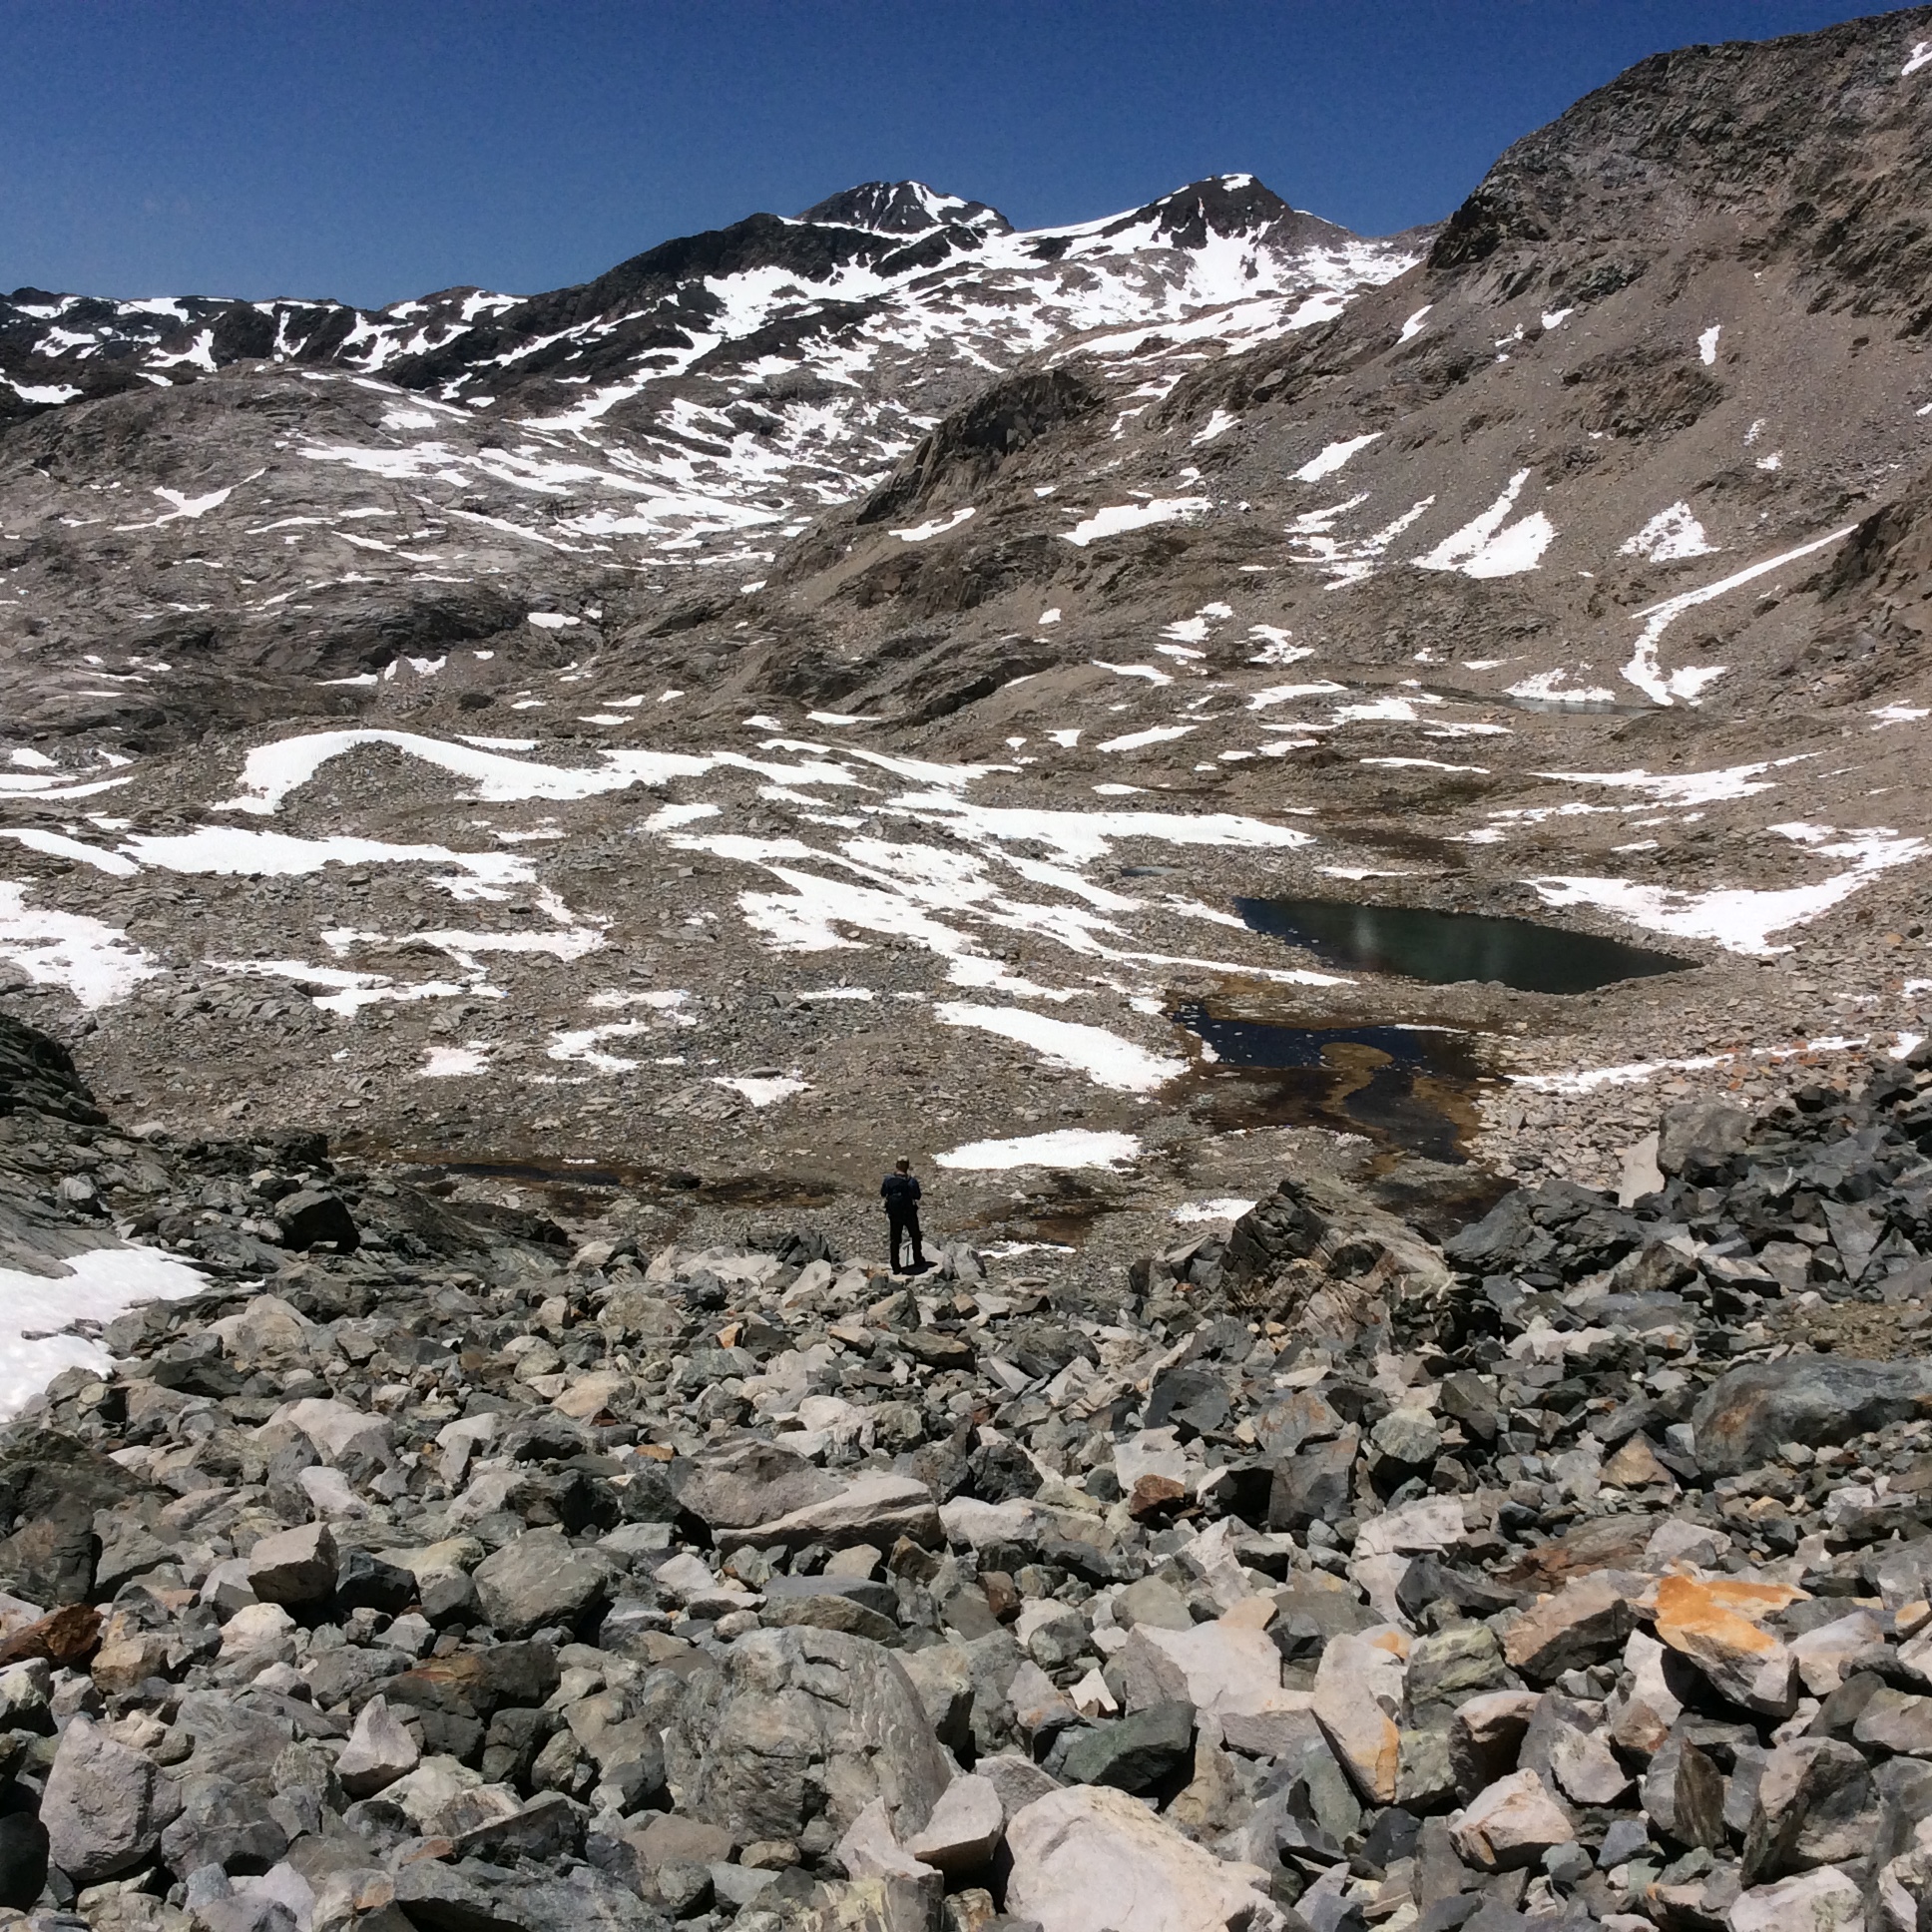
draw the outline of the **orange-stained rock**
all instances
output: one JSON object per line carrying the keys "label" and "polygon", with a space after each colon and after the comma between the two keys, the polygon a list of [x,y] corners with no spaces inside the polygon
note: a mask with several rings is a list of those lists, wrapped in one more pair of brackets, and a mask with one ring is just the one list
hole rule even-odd
{"label": "orange-stained rock", "polygon": [[137,1690],[148,1679],[166,1677],[170,1645],[165,1635],[151,1632],[119,1637],[100,1646],[93,1659],[91,1673],[96,1688],[109,1696]]}
{"label": "orange-stained rock", "polygon": [[1228,1628],[1264,1630],[1276,1615],[1276,1606],[1271,1597],[1253,1596],[1236,1603],[1226,1611],[1218,1621]]}
{"label": "orange-stained rock", "polygon": [[1628,1513],[1586,1521],[1563,1536],[1527,1551],[1499,1575],[1506,1586],[1552,1591],[1572,1579],[1608,1568],[1638,1568],[1657,1525],[1671,1519]]}
{"label": "orange-stained rock", "polygon": [[0,1646],[0,1668],[38,1658],[57,1668],[74,1668],[90,1657],[98,1645],[102,1622],[101,1613],[91,1605],[73,1604],[64,1606],[14,1634]]}
{"label": "orange-stained rock", "polygon": [[1400,1732],[1394,1713],[1402,1708],[1407,1640],[1400,1631],[1385,1628],[1359,1634],[1344,1634],[1329,1638],[1318,1666],[1312,1699],[1313,1712],[1338,1760],[1365,1801],[1384,1806],[1395,1801],[1400,1763]]}
{"label": "orange-stained rock", "polygon": [[1715,1603],[1757,1624],[1797,1601],[1808,1600],[1809,1593],[1785,1583],[1757,1582],[1741,1578],[1725,1576],[1708,1579],[1697,1586]]}
{"label": "orange-stained rock", "polygon": [[[1729,1605],[1739,1591],[1752,1589],[1728,1578],[1719,1583],[1703,1583],[1680,1576],[1666,1576],[1657,1586],[1657,1637],[1665,1646],[1690,1660],[1720,1694],[1758,1714],[1780,1718],[1790,1715],[1796,1703],[1798,1681],[1796,1660],[1783,1643]],[[1778,1607],[1774,1602],[1757,1610],[1761,1616]],[[1755,1586],[1775,1592],[1783,1586]],[[1743,1601],[1759,1604],[1762,1600],[1746,1596]]]}
{"label": "orange-stained rock", "polygon": [[1602,1475],[1604,1482],[1626,1488],[1637,1488],[1653,1485],[1676,1486],[1676,1480],[1658,1459],[1647,1439],[1640,1434],[1628,1439],[1603,1465]]}
{"label": "orange-stained rock", "polygon": [[1129,1514],[1137,1521],[1171,1513],[1185,1504],[1187,1497],[1185,1485],[1171,1477],[1155,1473],[1143,1474],[1136,1482],[1128,1502]]}

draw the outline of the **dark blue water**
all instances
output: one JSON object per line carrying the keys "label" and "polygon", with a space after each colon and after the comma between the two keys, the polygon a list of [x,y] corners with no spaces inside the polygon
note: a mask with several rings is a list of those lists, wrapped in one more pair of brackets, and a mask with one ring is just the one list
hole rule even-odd
{"label": "dark blue water", "polygon": [[1244,1067],[1279,1069],[1324,1066],[1330,1048],[1347,1045],[1369,1048],[1401,1066],[1419,1069],[1430,1065],[1445,1043],[1462,1037],[1449,1031],[1378,1025],[1356,1027],[1306,1028],[1212,1017],[1200,1005],[1180,1007],[1171,1017],[1205,1040],[1223,1064]]}
{"label": "dark blue water", "polygon": [[1233,905],[1249,929],[1276,936],[1336,966],[1398,975],[1435,984],[1493,980],[1518,990],[1559,995],[1587,993],[1619,981],[1689,969],[1696,962],[1597,935],[1523,919],[1317,899],[1240,898]]}
{"label": "dark blue water", "polygon": [[1219,1064],[1212,1072],[1224,1078],[1231,1069],[1272,1086],[1275,1094],[1261,1116],[1277,1124],[1323,1126],[1337,1131],[1365,1133],[1449,1165],[1465,1161],[1461,1140],[1477,1125],[1472,1093],[1485,1073],[1467,1035],[1453,1031],[1394,1026],[1309,1028],[1216,1017],[1197,1003],[1176,1008],[1171,1017],[1210,1046]]}

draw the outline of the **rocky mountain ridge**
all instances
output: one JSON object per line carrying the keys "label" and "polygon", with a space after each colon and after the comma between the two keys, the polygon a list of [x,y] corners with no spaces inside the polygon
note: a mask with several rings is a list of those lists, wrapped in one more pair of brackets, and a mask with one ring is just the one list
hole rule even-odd
{"label": "rocky mountain ridge", "polygon": [[[606,600],[647,601],[699,565],[753,573],[822,506],[862,494],[929,424],[1004,367],[1079,343],[1128,391],[1183,365],[1148,345],[1163,324],[1222,347],[1333,312],[1353,289],[1408,265],[1413,244],[1364,242],[1283,203],[1248,177],[1196,185],[1118,219],[1019,236],[994,214],[910,184],[869,184],[790,221],[764,215],[654,248],[584,285],[526,299],[457,289],[372,314],[332,304],[97,301],[25,290],[0,308],[0,422],[13,421],[0,489],[0,625],[9,663],[33,668],[5,689],[23,724],[96,729],[154,707],[109,708],[81,660],[88,645],[172,663],[185,649],[231,668],[340,678],[520,629],[525,607],[600,620]],[[187,708],[251,711],[259,700],[203,686]],[[316,702],[285,681],[272,702],[286,711]],[[131,699],[154,679],[130,661]]]}
{"label": "rocky mountain ridge", "polygon": [[[1036,300],[1050,289],[1077,306],[1055,319],[1060,332],[1133,317],[1126,298],[1107,289],[1108,274],[1157,249],[1192,251],[1226,242],[1232,294],[1281,294],[1295,255],[1361,246],[1349,232],[1291,208],[1249,176],[1225,176],[1191,185],[1140,209],[1090,223],[1018,234],[998,211],[909,182],[860,184],[789,219],[758,213],[724,229],[666,242],[584,284],[526,297],[461,286],[367,311],[333,301],[247,300],[193,296],[122,301],[22,287],[0,302],[0,360],[9,418],[150,384],[176,385],[246,362],[341,368],[484,408],[535,410],[582,402],[557,385],[597,378],[668,375],[677,367],[732,368],[851,328],[917,274],[916,298],[941,302],[964,268],[976,282],[1066,264],[1087,270],[1042,277]],[[650,397],[617,417],[631,428],[650,420]],[[1188,280],[1187,263],[1153,263],[1173,280]]]}

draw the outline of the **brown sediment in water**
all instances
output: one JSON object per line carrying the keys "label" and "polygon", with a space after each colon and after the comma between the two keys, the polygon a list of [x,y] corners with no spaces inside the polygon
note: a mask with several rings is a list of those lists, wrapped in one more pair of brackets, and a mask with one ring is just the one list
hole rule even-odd
{"label": "brown sediment in water", "polygon": [[1195,1002],[1177,1007],[1172,1017],[1217,1056],[1200,1059],[1181,1084],[1180,1099],[1194,1119],[1213,1133],[1267,1127],[1311,1127],[1382,1142],[1449,1166],[1467,1161],[1466,1143],[1482,1130],[1478,1091],[1496,1075],[1478,1036],[1434,1026],[1370,1025],[1310,1025],[1283,1017],[1253,1018],[1258,1001],[1247,1000],[1231,1013],[1218,1003]]}

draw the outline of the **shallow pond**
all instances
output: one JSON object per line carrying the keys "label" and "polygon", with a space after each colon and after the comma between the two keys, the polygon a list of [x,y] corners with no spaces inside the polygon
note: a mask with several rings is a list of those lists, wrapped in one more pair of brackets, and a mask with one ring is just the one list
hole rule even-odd
{"label": "shallow pond", "polygon": [[1313,1028],[1217,1017],[1200,1004],[1180,1006],[1170,1017],[1203,1039],[1216,1059],[1196,1077],[1203,1092],[1199,1109],[1214,1125],[1304,1125],[1371,1136],[1441,1163],[1463,1163],[1462,1139],[1479,1125],[1474,1093],[1486,1073],[1467,1034],[1448,1030],[1383,1025]]}
{"label": "shallow pond", "polygon": [[1250,929],[1278,937],[1336,966],[1403,976],[1435,984],[1492,980],[1522,991],[1562,995],[1589,992],[1622,980],[1690,969],[1696,962],[1597,935],[1522,919],[1320,899],[1239,898],[1234,908]]}

